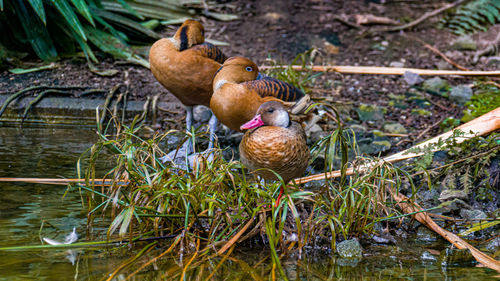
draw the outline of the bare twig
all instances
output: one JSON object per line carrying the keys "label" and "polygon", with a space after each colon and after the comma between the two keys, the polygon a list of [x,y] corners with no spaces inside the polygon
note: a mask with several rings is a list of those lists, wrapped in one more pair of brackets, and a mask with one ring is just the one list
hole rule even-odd
{"label": "bare twig", "polygon": [[449,58],[446,55],[436,48],[428,44],[422,40],[418,38],[414,37],[411,38],[419,42],[424,45],[424,47],[428,48],[428,49],[442,57],[445,61],[457,68],[464,71],[468,71],[470,70],[460,65]]}

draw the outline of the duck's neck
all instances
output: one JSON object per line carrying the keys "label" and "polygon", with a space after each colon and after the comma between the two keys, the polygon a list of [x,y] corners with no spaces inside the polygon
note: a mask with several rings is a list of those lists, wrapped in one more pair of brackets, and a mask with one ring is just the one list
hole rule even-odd
{"label": "duck's neck", "polygon": [[190,46],[188,36],[188,30],[189,26],[183,26],[178,30],[172,39],[172,41],[177,49],[179,50],[177,51],[182,51],[188,49]]}

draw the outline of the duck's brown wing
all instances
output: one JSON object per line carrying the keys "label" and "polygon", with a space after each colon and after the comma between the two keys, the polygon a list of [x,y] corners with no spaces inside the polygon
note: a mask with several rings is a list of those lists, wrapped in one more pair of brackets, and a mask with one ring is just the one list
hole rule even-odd
{"label": "duck's brown wing", "polygon": [[205,43],[193,46],[190,49],[198,51],[200,55],[204,56],[205,57],[210,58],[217,62],[221,64],[225,63],[224,62],[227,58],[221,50],[216,46],[207,42],[205,42]]}
{"label": "duck's brown wing", "polygon": [[267,76],[266,76],[258,80],[249,81],[242,83],[247,87],[255,91],[262,97],[271,96],[287,102],[291,102],[296,101],[300,99],[305,95],[302,91],[295,87],[287,83],[277,79]]}

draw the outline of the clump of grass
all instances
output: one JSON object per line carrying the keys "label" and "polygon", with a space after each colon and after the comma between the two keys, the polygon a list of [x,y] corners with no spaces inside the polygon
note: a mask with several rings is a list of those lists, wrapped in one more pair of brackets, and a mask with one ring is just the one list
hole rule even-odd
{"label": "clump of grass", "polygon": [[[307,94],[311,91],[312,84],[314,83],[315,79],[323,74],[322,72],[314,73],[308,66],[313,65],[312,61],[316,53],[316,49],[311,49],[303,53],[299,53],[294,59],[291,64],[284,65],[270,58],[266,61],[270,62],[272,67],[263,72],[267,75],[273,77],[286,82],[296,87],[302,91]],[[304,69],[309,69],[305,71],[300,71],[293,69],[292,65],[300,65]]]}
{"label": "clump of grass", "polygon": [[[325,169],[333,170],[333,159],[341,159],[342,177],[337,180],[327,180],[314,191],[308,191],[295,184],[289,184],[279,205],[275,207],[274,200],[283,182],[260,182],[245,174],[245,169],[239,161],[223,159],[221,148],[216,148],[213,161],[209,162],[202,158],[194,168],[186,168],[170,163],[163,163],[158,159],[165,154],[161,144],[172,135],[174,131],[157,134],[147,139],[140,137],[137,119],[129,126],[121,125],[113,118],[117,130],[110,134],[110,125],[98,133],[100,140],[83,155],[80,163],[86,163],[85,173],[86,203],[89,211],[88,222],[91,226],[96,214],[100,213],[112,220],[107,233],[108,239],[125,239],[132,241],[134,237],[153,231],[155,236],[175,235],[175,240],[168,250],[178,255],[191,254],[201,260],[230,253],[237,243],[248,241],[264,241],[268,246],[275,269],[285,276],[280,260],[280,255],[293,251],[302,252],[304,247],[312,247],[319,244],[328,245],[334,250],[337,239],[341,237],[345,239],[371,233],[376,222],[392,214],[390,200],[385,197],[385,189],[389,187],[397,189],[400,184],[397,168],[384,164],[374,167],[371,172],[347,177],[344,172],[350,164],[347,157],[350,139],[340,125],[332,134],[319,141],[312,150],[316,153],[324,152],[327,164]],[[92,184],[98,173],[96,163],[104,159],[113,166],[103,173],[105,178],[114,180],[110,187],[99,190]],[[186,139],[198,139],[206,137],[201,130],[186,135]]]}

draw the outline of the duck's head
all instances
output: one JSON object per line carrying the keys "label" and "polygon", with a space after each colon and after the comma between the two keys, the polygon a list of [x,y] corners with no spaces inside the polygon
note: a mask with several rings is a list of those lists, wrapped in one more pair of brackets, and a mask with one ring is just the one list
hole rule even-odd
{"label": "duck's head", "polygon": [[195,45],[204,43],[204,28],[202,24],[196,20],[192,20],[188,19],[183,23],[174,36],[174,40],[178,43],[179,51],[182,51],[191,47]]}
{"label": "duck's head", "polygon": [[219,70],[215,73],[214,81],[221,81],[235,83],[239,83],[256,80],[260,79],[263,76],[259,73],[258,66],[254,62],[246,58],[242,57],[229,57],[224,63]]}
{"label": "duck's head", "polygon": [[290,124],[290,120],[289,115],[287,111],[283,105],[279,102],[275,101],[269,101],[264,103],[258,108],[256,116],[251,120],[244,124],[240,128],[241,130],[250,129],[256,128],[264,125],[269,126],[288,127]]}

